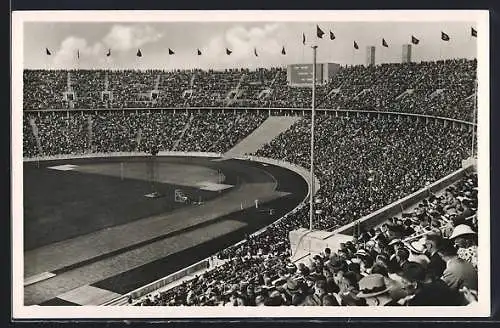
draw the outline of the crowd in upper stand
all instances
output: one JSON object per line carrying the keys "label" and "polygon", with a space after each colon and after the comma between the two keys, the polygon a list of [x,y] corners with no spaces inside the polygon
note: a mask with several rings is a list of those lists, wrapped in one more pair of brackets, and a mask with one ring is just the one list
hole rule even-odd
{"label": "crowd in upper stand", "polygon": [[91,152],[150,151],[154,148],[161,150],[198,151],[224,153],[258,127],[267,118],[267,113],[262,112],[206,111],[195,112],[181,111],[160,111],[138,110],[131,111],[46,112],[25,113],[23,120],[23,153],[24,157],[46,156],[64,154],[79,154]]}
{"label": "crowd in upper stand", "polygon": [[477,226],[477,174],[469,174],[439,195],[433,195],[400,216],[391,218],[381,225],[370,229],[359,226],[355,229],[352,240],[340,244],[338,251],[327,248],[323,252],[297,264],[290,261],[290,249],[283,239],[283,233],[294,225],[291,221],[298,219],[285,219],[256,237],[248,237],[243,244],[226,250],[219,257],[228,259],[225,263],[171,289],[151,294],[140,300],[129,299],[130,303],[139,306],[279,306],[287,305],[298,306],[463,306],[477,302],[478,279]]}
{"label": "crowd in upper stand", "polygon": [[[186,70],[166,71],[157,70],[135,71],[131,70],[117,71],[82,70],[76,71],[24,70],[24,109],[94,108],[193,107],[227,107],[232,106],[306,108],[311,107],[311,88],[287,86],[287,71],[281,68],[255,70],[241,69],[227,69],[223,71]],[[396,63],[367,66],[360,65],[343,67],[324,85],[318,85],[316,103],[319,108],[359,109],[410,112],[468,120],[472,120],[473,116],[476,70],[477,60],[454,59],[444,61],[413,63]],[[64,92],[74,92],[74,100],[65,101]],[[102,96],[102,91],[110,91],[109,99]]]}

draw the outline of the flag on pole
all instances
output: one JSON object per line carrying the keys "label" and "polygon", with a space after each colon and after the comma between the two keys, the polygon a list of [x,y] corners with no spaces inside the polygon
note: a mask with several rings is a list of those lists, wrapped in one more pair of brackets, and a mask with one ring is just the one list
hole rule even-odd
{"label": "flag on pole", "polygon": [[286,55],[286,51],[284,46],[283,45],[281,52],[282,55]]}
{"label": "flag on pole", "polygon": [[142,57],[142,53],[140,49],[138,49],[137,54],[136,52],[137,57]]}
{"label": "flag on pole", "polygon": [[254,46],[254,54],[257,58],[258,56],[258,54],[256,49]]}
{"label": "flag on pole", "polygon": [[197,54],[198,56],[202,55],[202,53],[198,48],[197,50]]}
{"label": "flag on pole", "polygon": [[47,48],[46,49],[46,55],[49,55],[50,57],[51,53],[50,50]]}
{"label": "flag on pole", "polygon": [[306,40],[305,33],[303,33],[302,38],[302,42],[304,46],[306,42]]}
{"label": "flag on pole", "polygon": [[112,56],[111,55],[111,49],[108,49],[108,51],[106,55],[108,57]]}
{"label": "flag on pole", "polygon": [[412,35],[411,38],[411,43],[415,45],[418,45],[419,43],[419,39],[418,39]]}
{"label": "flag on pole", "polygon": [[333,32],[331,30],[330,32],[330,40],[334,40],[336,38]]}
{"label": "flag on pole", "polygon": [[171,49],[169,47],[168,52],[169,55],[173,55],[176,53]]}
{"label": "flag on pole", "polygon": [[449,41],[450,39],[449,35],[444,32],[441,32],[441,39],[444,41]]}
{"label": "flag on pole", "polygon": [[318,24],[317,27],[317,36],[318,38],[322,38],[325,33],[319,26]]}
{"label": "flag on pole", "polygon": [[226,53],[227,55],[231,55],[232,51],[227,48],[226,49]]}
{"label": "flag on pole", "polygon": [[382,40],[382,46],[384,47],[388,47],[388,45],[384,38]]}
{"label": "flag on pole", "polygon": [[359,49],[359,47],[356,41],[355,40],[353,45],[355,50],[356,48],[356,50]]}
{"label": "flag on pole", "polygon": [[472,27],[471,28],[471,36],[473,37],[477,37],[477,30]]}

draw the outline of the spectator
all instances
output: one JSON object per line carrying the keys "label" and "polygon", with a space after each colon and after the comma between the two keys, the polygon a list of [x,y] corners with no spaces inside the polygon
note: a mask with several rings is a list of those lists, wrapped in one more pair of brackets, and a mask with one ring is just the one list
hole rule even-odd
{"label": "spectator", "polygon": [[477,272],[472,264],[462,259],[457,256],[457,251],[451,241],[447,239],[443,239],[438,249],[438,253],[446,263],[446,268],[441,278],[451,289],[458,291],[465,286],[473,290],[477,290],[478,286],[478,279]]}
{"label": "spectator", "polygon": [[436,280],[441,277],[446,267],[446,263],[445,262],[438,253],[438,246],[441,242],[441,236],[437,234],[427,234],[425,237],[425,244],[427,256],[429,257],[430,261],[427,268],[432,279]]}
{"label": "spectator", "polygon": [[453,290],[446,285],[441,279],[433,280],[422,265],[414,262],[410,262],[405,267],[403,271],[403,280],[405,288],[409,295],[401,301],[406,303],[404,305],[415,306],[455,306],[464,305],[463,297],[457,290]]}
{"label": "spectator", "polygon": [[339,305],[336,299],[331,295],[326,293],[326,280],[316,280],[314,287],[314,292],[310,295],[307,296],[303,305],[310,306],[337,306]]}
{"label": "spectator", "polygon": [[457,249],[457,253],[458,257],[470,263],[477,269],[477,249],[476,232],[473,231],[469,225],[461,224],[455,227],[452,234],[449,239],[453,241]]}
{"label": "spectator", "polygon": [[365,299],[368,306],[395,306],[399,305],[391,296],[388,288],[385,284],[384,277],[380,274],[371,274],[359,280],[359,287],[360,291],[356,297]]}

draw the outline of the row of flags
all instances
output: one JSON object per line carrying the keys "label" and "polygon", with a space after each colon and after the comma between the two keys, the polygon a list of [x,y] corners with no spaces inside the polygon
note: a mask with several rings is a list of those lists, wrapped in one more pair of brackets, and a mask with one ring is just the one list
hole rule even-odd
{"label": "row of flags", "polygon": [[[321,29],[319,25],[316,25],[316,34],[317,38],[322,39],[326,33]],[[441,31],[441,40],[447,42],[451,40],[450,36],[446,32]],[[411,43],[415,45],[419,44],[420,40],[413,35],[411,35]],[[335,40],[336,38],[335,34],[329,29],[329,40]],[[477,37],[477,30],[471,27],[471,37]],[[382,37],[382,46],[388,48],[389,46],[388,42]],[[306,37],[305,33],[302,33],[302,42],[304,46],[306,43]],[[358,50],[360,45],[354,40],[353,45],[354,49]],[[233,51],[228,48],[225,48],[226,55],[231,55]],[[137,57],[142,57],[142,52],[139,47],[136,54]],[[169,47],[168,52],[169,55],[175,55],[175,51],[170,48]],[[283,45],[281,52],[282,55],[286,55],[286,50]],[[46,47],[46,55],[52,55],[52,52]],[[257,58],[259,56],[256,48],[254,46],[254,54]],[[105,56],[110,57],[111,55],[111,49],[109,49]],[[196,54],[201,57],[202,53],[198,48]],[[80,56],[79,50],[77,50],[77,57],[79,60]]]}
{"label": "row of flags", "polygon": [[[140,48],[137,51],[136,56],[138,57],[142,57],[142,52]],[[175,55],[175,51],[173,51],[170,47],[168,50],[168,54],[171,55]],[[231,55],[233,51],[228,48],[225,49],[227,55]],[[281,52],[282,55],[286,55],[286,50],[284,46],[283,45]],[[257,50],[257,48],[254,48],[254,54],[257,58],[259,56]],[[106,53],[106,57],[110,57],[111,55],[111,49],[108,49],[108,52]],[[46,55],[52,55],[52,53],[47,47],[46,50]],[[197,55],[201,57],[202,53],[198,48],[197,50]],[[77,56],[78,60],[80,57],[80,53],[78,49],[77,51]]]}

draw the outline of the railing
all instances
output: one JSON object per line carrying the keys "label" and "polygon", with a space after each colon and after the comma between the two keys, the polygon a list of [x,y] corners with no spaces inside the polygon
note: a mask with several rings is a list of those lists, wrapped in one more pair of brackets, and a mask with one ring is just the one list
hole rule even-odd
{"label": "railing", "polygon": [[[230,111],[255,110],[268,111],[271,116],[275,112],[300,112],[305,113],[311,111],[311,108],[290,108],[268,107],[212,107],[206,106],[202,107],[169,107],[147,108],[104,108],[94,109],[86,108],[64,109],[24,109],[25,113],[70,112],[108,112],[121,111],[125,112],[136,111],[177,111],[181,112],[192,111],[213,110]],[[418,119],[422,119],[438,121],[445,121],[457,124],[472,126],[476,126],[478,124],[468,121],[445,117],[425,114],[403,112],[368,110],[364,110],[358,109],[354,110],[346,109],[316,109],[317,112],[322,113],[330,113],[350,115],[348,113],[364,114],[387,115],[405,117],[413,117]]]}
{"label": "railing", "polygon": [[352,235],[355,227],[361,223],[366,231],[379,225],[389,218],[403,211],[432,195],[432,193],[436,192],[452,184],[461,178],[466,173],[474,169],[474,164],[469,162],[465,164],[466,166],[421,189],[378,210],[357,220],[332,231],[331,235],[338,234]]}
{"label": "railing", "polygon": [[194,264],[176,272],[139,288],[133,291],[120,296],[100,305],[107,305],[122,304],[124,299],[125,300],[131,297],[136,299],[155,291],[162,288],[171,283],[184,277],[209,267],[209,262],[206,258]]}

